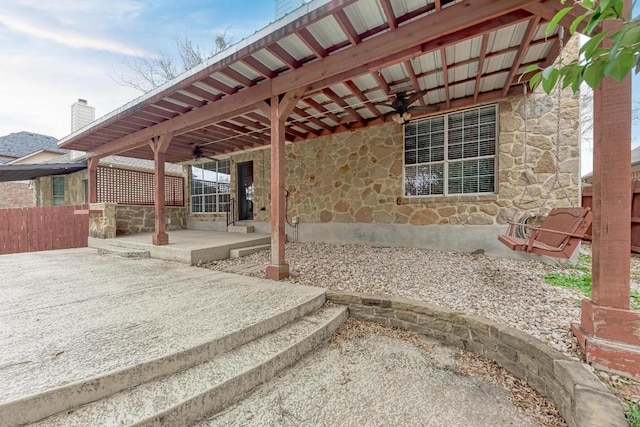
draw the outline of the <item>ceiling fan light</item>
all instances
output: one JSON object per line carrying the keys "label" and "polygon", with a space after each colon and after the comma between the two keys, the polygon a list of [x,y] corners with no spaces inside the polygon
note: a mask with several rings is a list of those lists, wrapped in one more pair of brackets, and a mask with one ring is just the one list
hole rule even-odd
{"label": "ceiling fan light", "polygon": [[403,118],[399,115],[401,114],[396,113],[394,115],[393,113],[392,119],[395,123],[399,124],[403,124]]}
{"label": "ceiling fan light", "polygon": [[410,120],[412,116],[410,112],[404,112],[402,115],[403,120],[406,121]]}

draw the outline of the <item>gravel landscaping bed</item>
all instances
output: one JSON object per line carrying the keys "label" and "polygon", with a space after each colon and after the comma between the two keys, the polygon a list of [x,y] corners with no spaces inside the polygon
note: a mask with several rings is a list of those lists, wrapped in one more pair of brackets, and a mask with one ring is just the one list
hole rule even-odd
{"label": "gravel landscaping bed", "polygon": [[[578,356],[578,346],[570,331],[570,323],[580,321],[579,302],[583,297],[578,291],[546,284],[543,276],[548,272],[561,271],[563,267],[537,262],[485,257],[481,254],[468,254],[408,248],[384,247],[350,244],[306,243],[287,243],[286,254],[291,270],[290,282],[336,290],[356,291],[382,295],[395,295],[424,301],[488,318],[509,325],[548,343],[552,347],[570,356]],[[269,251],[263,251],[242,258],[223,260],[206,265],[212,269],[264,277],[264,267],[269,263]],[[632,271],[640,272],[640,259],[632,257]],[[632,274],[632,288],[640,290],[637,278],[640,274]]]}

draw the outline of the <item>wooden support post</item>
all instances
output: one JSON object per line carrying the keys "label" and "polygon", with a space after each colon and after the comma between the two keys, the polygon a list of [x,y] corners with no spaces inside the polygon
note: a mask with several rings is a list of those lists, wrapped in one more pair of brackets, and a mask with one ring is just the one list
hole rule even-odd
{"label": "wooden support post", "polygon": [[97,203],[97,169],[100,158],[94,157],[88,159],[87,163],[88,169],[88,204]]}
{"label": "wooden support post", "polygon": [[[580,325],[574,324],[572,328],[586,354],[587,361],[601,368],[640,378],[640,313],[629,309],[630,287],[630,249],[631,233],[629,223],[631,211],[631,76],[619,84],[611,78],[606,78],[594,93],[594,161],[593,184],[593,241],[592,298],[583,300]],[[605,29],[616,31],[612,24],[606,23]],[[626,10],[630,12],[630,1],[626,0]]]}
{"label": "wooden support post", "polygon": [[285,123],[287,118],[296,105],[304,91],[297,91],[280,96],[273,96],[270,100],[269,110],[271,125],[271,262],[266,271],[266,278],[274,280],[280,280],[289,276],[289,266],[285,261],[286,221],[285,164]]}
{"label": "wooden support post", "polygon": [[152,237],[152,241],[154,245],[165,245],[169,243],[169,237],[166,231],[165,206],[165,154],[173,136],[172,134],[163,134],[162,136],[153,138],[149,144],[153,151],[154,157],[155,175],[154,173],[155,185],[154,203],[155,207],[155,231]]}

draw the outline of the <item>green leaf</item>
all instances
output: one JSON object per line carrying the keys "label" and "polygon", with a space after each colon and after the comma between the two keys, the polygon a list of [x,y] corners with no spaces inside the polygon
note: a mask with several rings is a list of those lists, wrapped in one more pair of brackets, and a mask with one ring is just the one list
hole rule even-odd
{"label": "green leaf", "polygon": [[610,75],[620,83],[628,74],[635,63],[635,56],[632,52],[628,51],[624,51],[620,53],[618,60],[614,62],[612,67],[609,70],[609,63],[605,69],[605,75]]}
{"label": "green leaf", "polygon": [[549,23],[546,30],[546,37],[549,37],[553,32],[559,23],[573,8],[574,7],[567,7],[562,9],[557,13],[555,15]]}
{"label": "green leaf", "polygon": [[536,88],[540,81],[542,77],[542,73],[540,71],[532,76],[529,82],[529,85],[532,90]]}
{"label": "green leaf", "polygon": [[[559,71],[554,68],[552,68],[550,74],[549,72],[548,77],[547,77],[542,80],[542,85],[544,90],[548,95],[552,91],[556,84],[560,74]],[[544,76],[544,71],[543,74]]]}
{"label": "green leaf", "polygon": [[621,0],[616,0],[616,1],[612,8],[615,13],[616,16],[619,20],[622,16],[622,14],[624,10],[624,2]]}
{"label": "green leaf", "polygon": [[540,70],[540,67],[536,64],[532,64],[528,66],[523,70],[523,74],[526,74],[531,72]]}
{"label": "green leaf", "polygon": [[576,31],[581,22],[585,19],[586,15],[581,15],[576,18],[573,21],[569,28],[570,34],[575,34]]}
{"label": "green leaf", "polygon": [[600,12],[596,12],[592,14],[591,14],[590,18],[585,28],[585,34],[590,35],[593,30],[601,21],[601,14]]}
{"label": "green leaf", "polygon": [[625,30],[622,39],[622,44],[626,46],[635,44],[640,43],[640,25],[636,22],[631,22],[627,24],[626,32]]}
{"label": "green leaf", "polygon": [[585,59],[589,60],[593,55],[593,53],[598,47],[602,41],[607,35],[609,31],[605,31],[594,36],[584,44],[580,50],[580,53],[585,55]]}
{"label": "green leaf", "polygon": [[584,80],[590,87],[594,89],[599,86],[604,77],[605,61],[598,61],[593,63],[585,69],[584,76]]}
{"label": "green leaf", "polygon": [[599,6],[602,11],[603,11],[611,7],[615,0],[601,0]]}

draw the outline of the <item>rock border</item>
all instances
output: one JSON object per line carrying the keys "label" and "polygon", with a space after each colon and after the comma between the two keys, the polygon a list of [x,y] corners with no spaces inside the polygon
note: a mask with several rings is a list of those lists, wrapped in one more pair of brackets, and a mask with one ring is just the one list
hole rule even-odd
{"label": "rock border", "polygon": [[578,361],[572,359],[525,333],[491,320],[423,302],[400,297],[381,296],[352,292],[327,290],[327,301],[348,306],[350,315],[357,319],[375,322],[426,335],[448,344],[477,354],[496,362],[513,375],[524,380],[536,390],[553,401],[570,427],[594,427],[598,426],[627,427],[623,405],[594,374],[589,371]]}

